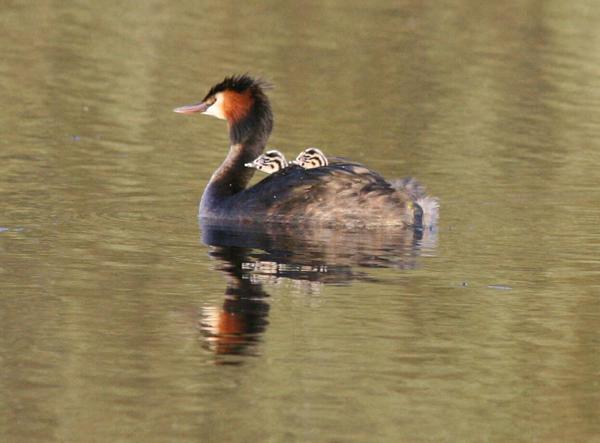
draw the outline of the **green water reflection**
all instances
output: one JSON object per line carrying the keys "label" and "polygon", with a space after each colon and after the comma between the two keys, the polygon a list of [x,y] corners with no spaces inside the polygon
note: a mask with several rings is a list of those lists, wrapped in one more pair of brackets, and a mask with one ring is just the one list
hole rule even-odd
{"label": "green water reflection", "polygon": [[[600,9],[593,0],[570,2],[512,1],[496,4],[467,1],[421,2],[304,2],[300,3],[152,2],[141,4],[68,2],[6,3],[1,7],[0,85],[3,107],[0,120],[0,441],[593,441],[600,436],[600,328],[599,279],[600,155]],[[431,241],[405,236],[391,244],[362,237],[311,238],[302,248],[278,237],[269,244],[206,246],[195,217],[202,188],[227,151],[224,123],[208,118],[180,118],[171,108],[198,97],[226,75],[242,72],[262,75],[277,86],[270,92],[277,123],[270,143],[290,156],[310,145],[366,163],[387,177],[417,176],[441,201],[441,225]]]}

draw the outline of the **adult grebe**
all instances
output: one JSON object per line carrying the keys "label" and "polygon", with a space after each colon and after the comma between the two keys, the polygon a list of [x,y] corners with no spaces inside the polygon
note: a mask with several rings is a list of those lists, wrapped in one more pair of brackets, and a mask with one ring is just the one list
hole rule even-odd
{"label": "adult grebe", "polygon": [[253,222],[300,222],[357,227],[390,225],[395,226],[422,226],[423,211],[415,199],[400,187],[394,187],[378,174],[357,163],[351,162],[341,162],[318,168],[306,169],[293,165],[269,176],[253,186],[245,189],[255,170],[244,166],[261,154],[272,130],[273,118],[269,101],[263,90],[264,83],[247,75],[229,77],[212,87],[200,103],[176,108],[175,112],[187,114],[201,112],[227,121],[231,145],[227,156],[221,165],[213,174],[201,198],[199,216],[211,222],[224,223]]}
{"label": "adult grebe", "polygon": [[251,162],[245,164],[246,167],[253,168],[265,173],[270,174],[277,172],[287,167],[288,163],[285,158],[284,154],[277,150],[269,150],[255,159]]}
{"label": "adult grebe", "polygon": [[314,168],[328,165],[328,160],[322,151],[317,148],[313,147],[309,147],[300,153],[291,163],[296,164],[306,169],[310,169]]}

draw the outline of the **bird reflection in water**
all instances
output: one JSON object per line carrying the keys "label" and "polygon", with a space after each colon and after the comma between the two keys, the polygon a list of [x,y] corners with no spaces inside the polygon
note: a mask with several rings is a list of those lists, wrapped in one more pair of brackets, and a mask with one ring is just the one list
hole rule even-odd
{"label": "bird reflection in water", "polygon": [[[368,272],[368,268],[414,269],[417,265],[417,259],[424,251],[431,254],[437,244],[436,230],[392,229],[364,230],[359,232],[324,228],[302,228],[280,225],[217,226],[201,223],[202,241],[210,247],[209,254],[217,262],[216,269],[223,273],[227,282],[222,306],[207,306],[202,309],[200,327],[205,347],[215,354],[221,356],[250,356],[259,354],[259,344],[268,325],[269,307],[269,295],[264,287],[291,283],[292,291],[315,295],[320,295],[322,286],[326,284],[347,285],[355,281],[376,281]],[[222,358],[217,363],[238,364],[242,361]]]}
{"label": "bird reflection in water", "polygon": [[218,355],[253,355],[255,346],[268,323],[267,319],[270,305],[265,301],[268,296],[261,284],[253,283],[250,279],[246,278],[243,263],[248,252],[247,248],[229,247],[217,247],[211,248],[210,256],[218,261],[217,268],[225,274],[227,282],[223,304],[219,307],[203,307],[200,325],[206,347]]}

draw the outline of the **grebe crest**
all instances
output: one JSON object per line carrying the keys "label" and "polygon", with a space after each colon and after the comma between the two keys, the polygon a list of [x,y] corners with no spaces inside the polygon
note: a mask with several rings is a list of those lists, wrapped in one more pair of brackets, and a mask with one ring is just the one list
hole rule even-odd
{"label": "grebe crest", "polygon": [[270,174],[277,172],[287,167],[288,163],[285,158],[285,157],[280,151],[276,150],[270,150],[256,158],[254,161],[245,164],[246,167],[253,168],[265,173]]}
{"label": "grebe crest", "polygon": [[317,148],[313,147],[309,147],[300,153],[295,160],[290,163],[296,164],[306,169],[310,169],[329,165],[327,158],[321,150]]}

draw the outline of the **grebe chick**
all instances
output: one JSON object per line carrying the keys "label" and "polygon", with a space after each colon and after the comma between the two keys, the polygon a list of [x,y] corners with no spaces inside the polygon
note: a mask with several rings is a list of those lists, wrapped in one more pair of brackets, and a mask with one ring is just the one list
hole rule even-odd
{"label": "grebe chick", "polygon": [[229,152],[223,162],[213,174],[202,195],[198,216],[205,221],[223,223],[271,222],[299,223],[306,222],[329,226],[333,225],[353,228],[383,226],[422,226],[423,212],[416,199],[403,189],[396,189],[379,174],[358,163],[346,161],[334,162],[322,167],[306,169],[293,165],[267,177],[249,188],[247,186],[255,170],[244,166],[262,153],[272,130],[273,120],[270,103],[264,91],[266,84],[247,75],[227,77],[211,88],[200,103],[176,108],[175,112],[186,114],[199,113],[210,115],[227,121],[230,141]]}
{"label": "grebe chick", "polygon": [[300,153],[295,160],[290,163],[296,164],[306,169],[310,169],[328,165],[329,163],[326,157],[322,151],[317,148],[313,147],[309,147]]}
{"label": "grebe chick", "polygon": [[254,168],[265,173],[270,174],[277,172],[287,167],[288,163],[285,158],[285,157],[280,151],[276,150],[270,150],[265,153],[261,155],[251,162],[245,163],[245,167]]}

